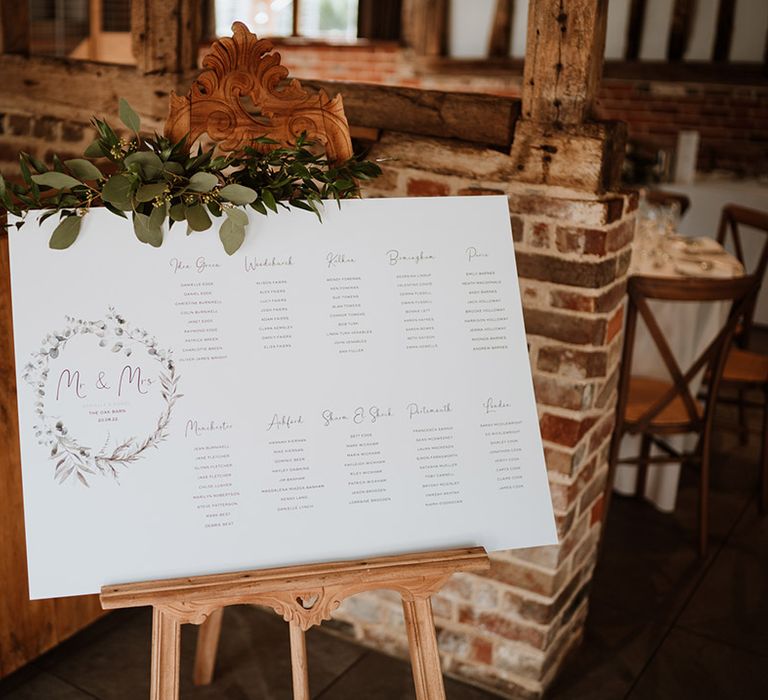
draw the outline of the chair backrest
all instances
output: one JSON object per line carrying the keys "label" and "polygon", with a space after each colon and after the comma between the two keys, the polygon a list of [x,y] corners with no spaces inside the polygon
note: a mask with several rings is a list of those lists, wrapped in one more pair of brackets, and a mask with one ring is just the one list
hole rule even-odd
{"label": "chair backrest", "polygon": [[690,207],[690,200],[688,196],[684,194],[662,190],[648,190],[645,195],[645,198],[648,203],[658,206],[669,207],[676,205],[679,207],[680,216],[682,217]]}
{"label": "chair backrest", "polygon": [[[716,240],[722,245],[726,244],[730,232],[735,255],[747,271],[758,279],[758,283],[762,284],[768,262],[768,212],[761,211],[732,204],[728,204],[723,207]],[[765,234],[761,250],[756,262],[754,269],[750,270],[745,253],[741,229],[742,225]],[[756,299],[745,315],[737,338],[738,344],[744,347],[748,344],[749,336],[752,328],[756,303]]]}
{"label": "chair backrest", "polygon": [[[753,275],[732,279],[712,279],[698,278],[670,279],[640,276],[633,276],[628,279],[628,301],[623,354],[620,372],[617,423],[617,431],[622,433],[632,364],[635,336],[638,318],[642,318],[672,380],[671,387],[648,408],[637,420],[633,420],[633,430],[640,432],[647,428],[666,407],[679,398],[685,407],[689,419],[686,430],[697,430],[711,422],[712,410],[718,391],[728,349],[737,325],[757,294],[759,282]],[[648,303],[649,300],[676,302],[703,302],[732,301],[728,317],[716,336],[687,368],[681,368]],[[700,414],[690,385],[705,368],[709,370],[709,390],[704,415]]]}

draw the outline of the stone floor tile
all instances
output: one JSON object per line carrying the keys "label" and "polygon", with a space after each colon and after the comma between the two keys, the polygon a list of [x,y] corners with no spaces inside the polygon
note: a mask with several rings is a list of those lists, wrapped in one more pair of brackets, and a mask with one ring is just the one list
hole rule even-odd
{"label": "stone floor tile", "polygon": [[740,522],[735,534],[725,546],[703,579],[678,619],[676,625],[685,629],[768,657],[768,518],[757,518],[757,506],[753,506]]}
{"label": "stone floor tile", "polygon": [[673,629],[629,695],[627,700],[656,700],[669,698],[676,700],[764,700],[768,695],[768,676],[765,672],[766,658],[725,644],[678,629]]}
{"label": "stone floor tile", "polygon": [[94,696],[85,692],[65,682],[46,672],[41,672],[15,689],[5,694],[0,687],[0,697],[4,700],[94,700]]}

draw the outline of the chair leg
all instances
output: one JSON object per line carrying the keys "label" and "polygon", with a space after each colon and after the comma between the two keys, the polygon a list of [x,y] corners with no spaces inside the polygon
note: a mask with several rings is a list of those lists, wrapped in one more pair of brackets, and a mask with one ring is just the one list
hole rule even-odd
{"label": "chair leg", "polygon": [[741,388],[738,391],[738,412],[739,434],[739,440],[741,445],[743,446],[747,444],[749,439],[749,430],[747,420],[745,401],[745,389]]}
{"label": "chair leg", "polygon": [[761,457],[760,466],[760,511],[763,515],[768,512],[768,387],[764,387],[764,395],[762,437]]}
{"label": "chair leg", "polygon": [[709,440],[705,438],[701,455],[701,465],[699,497],[699,554],[701,558],[706,557],[708,541],[708,505],[710,470]]}
{"label": "chair leg", "polygon": [[644,433],[641,438],[640,459],[638,465],[638,470],[635,488],[635,496],[638,498],[644,498],[647,483],[648,463],[652,442],[650,435]]}

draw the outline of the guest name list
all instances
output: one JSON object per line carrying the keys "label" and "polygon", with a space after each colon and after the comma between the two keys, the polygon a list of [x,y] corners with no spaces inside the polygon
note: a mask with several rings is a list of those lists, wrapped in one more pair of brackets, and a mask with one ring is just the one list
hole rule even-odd
{"label": "guest name list", "polygon": [[[89,212],[77,243],[63,252],[47,249],[51,224],[29,224],[11,235],[13,301],[31,593],[36,597],[96,592],[103,584],[468,545],[497,549],[552,544],[556,539],[533,395],[506,200],[502,197],[354,201],[326,206],[322,224],[301,210],[267,218],[253,214],[244,246],[230,258],[222,251],[215,230],[187,235],[176,226],[158,250],[137,243],[129,225],[105,211]],[[89,376],[120,379],[119,395],[89,389]]]}

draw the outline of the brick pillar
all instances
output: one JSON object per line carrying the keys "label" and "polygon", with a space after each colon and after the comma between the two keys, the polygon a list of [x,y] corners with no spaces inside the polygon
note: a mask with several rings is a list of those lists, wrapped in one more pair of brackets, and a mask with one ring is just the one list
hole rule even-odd
{"label": "brick pillar", "polygon": [[[601,523],[602,493],[607,473],[607,452],[613,423],[626,279],[637,197],[621,193],[597,193],[515,181],[516,163],[509,155],[464,142],[385,132],[369,157],[384,159],[384,175],[369,185],[365,196],[421,196],[503,194],[508,196],[534,381],[551,490],[560,539],[557,546],[493,553],[489,575],[456,575],[433,601],[444,670],[450,674],[514,697],[537,698],[553,679],[566,655],[581,640]],[[362,642],[405,656],[405,634],[397,597],[385,593],[360,595],[344,603],[337,617]]]}

